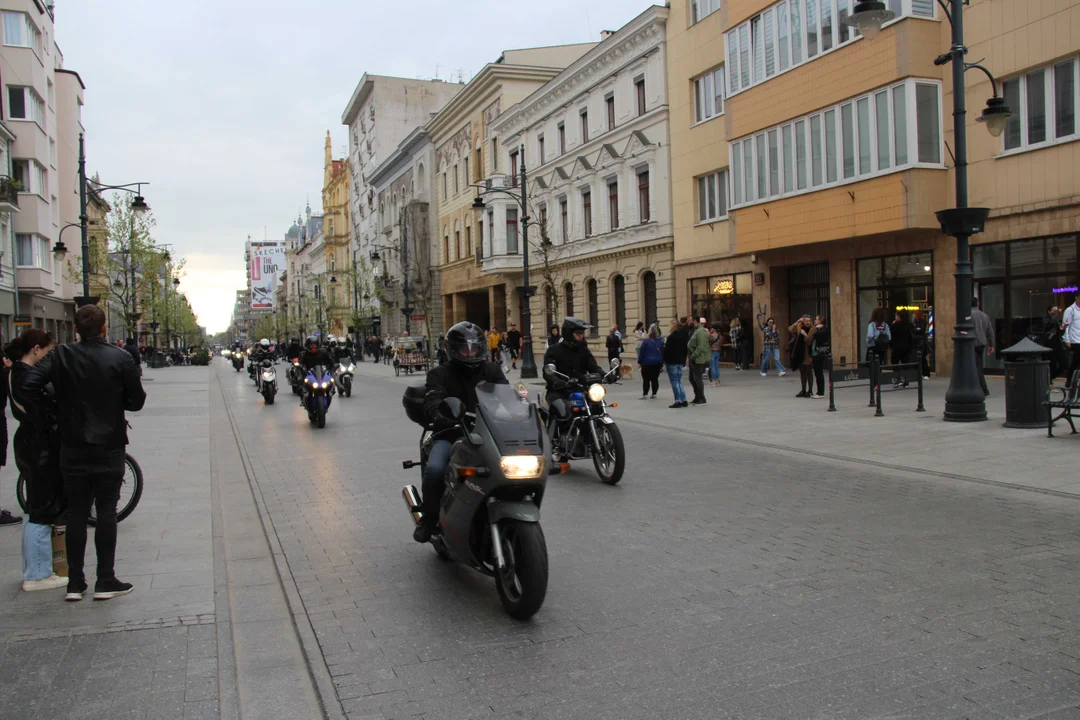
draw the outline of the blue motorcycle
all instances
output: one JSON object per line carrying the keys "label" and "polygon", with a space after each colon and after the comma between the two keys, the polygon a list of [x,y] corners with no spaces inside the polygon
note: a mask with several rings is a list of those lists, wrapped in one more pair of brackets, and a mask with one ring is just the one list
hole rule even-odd
{"label": "blue motorcycle", "polygon": [[304,381],[306,392],[304,403],[310,421],[317,424],[319,428],[325,428],[326,414],[329,408],[334,390],[334,380],[331,374],[320,364],[309,371]]}

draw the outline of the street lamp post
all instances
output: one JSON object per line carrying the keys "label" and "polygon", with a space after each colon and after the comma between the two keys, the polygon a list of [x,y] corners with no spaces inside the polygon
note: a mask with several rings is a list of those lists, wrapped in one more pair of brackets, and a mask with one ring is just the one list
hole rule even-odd
{"label": "street lamp post", "polygon": [[[952,63],[956,207],[936,212],[943,233],[955,237],[957,241],[957,257],[955,273],[956,315],[953,338],[954,352],[950,385],[946,395],[944,420],[955,422],[974,422],[987,420],[985,396],[980,386],[976,362],[974,328],[971,319],[971,304],[973,296],[973,274],[969,244],[969,236],[982,232],[989,213],[989,208],[972,208],[968,206],[968,193],[965,76],[966,70],[977,69],[987,74],[992,86],[992,95],[978,120],[985,123],[992,136],[1000,136],[1011,113],[998,93],[997,83],[989,71],[977,63],[966,63],[964,59],[967,49],[964,44],[963,9],[966,0],[937,0],[951,24],[951,48],[933,61],[939,66]],[[880,0],[865,0],[856,5],[851,16],[844,20],[846,24],[858,28],[867,40],[874,39],[883,24],[895,16]]]}

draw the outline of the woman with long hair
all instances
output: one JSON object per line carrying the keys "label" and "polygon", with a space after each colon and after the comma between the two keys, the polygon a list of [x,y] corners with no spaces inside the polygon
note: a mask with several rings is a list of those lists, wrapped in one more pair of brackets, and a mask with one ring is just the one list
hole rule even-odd
{"label": "woman with long hair", "polygon": [[58,521],[64,509],[64,498],[62,477],[59,467],[59,438],[54,430],[55,411],[34,412],[22,393],[22,383],[27,372],[53,349],[55,343],[51,335],[43,330],[34,328],[27,330],[4,348],[4,353],[13,363],[8,379],[12,414],[20,422],[13,441],[16,464],[24,480],[26,492],[27,517],[23,527],[22,551],[23,559],[23,591],[43,590],[66,587],[68,579],[54,574],[52,563],[52,525]]}
{"label": "woman with long hair", "polygon": [[651,399],[655,399],[659,385],[658,379],[664,365],[664,342],[660,335],[659,327],[654,323],[649,330],[648,337],[641,342],[638,349],[638,364],[641,371],[643,390],[642,399],[649,397],[651,388]]}

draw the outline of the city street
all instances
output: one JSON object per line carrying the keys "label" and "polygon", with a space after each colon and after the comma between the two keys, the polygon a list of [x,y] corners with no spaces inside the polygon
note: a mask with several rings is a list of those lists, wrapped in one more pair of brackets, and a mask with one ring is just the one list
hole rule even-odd
{"label": "city street", "polygon": [[[313,428],[287,387],[266,407],[247,377],[217,358],[209,367],[148,371],[148,410],[133,416],[133,445],[148,478],[142,504],[120,527],[117,574],[137,584],[134,595],[105,603],[63,604],[61,592],[21,593],[18,529],[0,528],[3,603],[0,607],[0,703],[16,717],[224,717],[475,718],[708,718],[861,720],[867,718],[1080,718],[1080,498],[1062,489],[1035,491],[903,469],[903,457],[840,459],[836,431],[803,415],[754,402],[775,378],[741,377],[738,389],[708,388],[710,422],[687,429],[694,409],[669,413],[666,386],[657,401],[638,401],[637,381],[611,388],[630,459],[621,485],[605,487],[586,463],[550,480],[541,518],[551,559],[546,604],[529,623],[506,617],[490,579],[438,559],[430,547],[414,544],[400,486],[420,480],[399,463],[417,457],[419,430],[401,411],[401,390],[416,378],[395,378],[389,366],[360,365],[353,398],[335,398],[324,431]],[[1068,435],[1051,442],[1027,432],[1016,441],[1018,466],[1056,451],[1062,471],[1078,447]],[[965,435],[972,457],[984,457],[1007,436],[997,421]],[[753,443],[729,437],[769,416],[772,429]],[[15,474],[10,464],[0,476],[0,502],[11,507]],[[879,422],[904,424],[944,423],[895,411]],[[805,442],[815,429],[828,453]],[[854,427],[873,418],[839,413]]]}

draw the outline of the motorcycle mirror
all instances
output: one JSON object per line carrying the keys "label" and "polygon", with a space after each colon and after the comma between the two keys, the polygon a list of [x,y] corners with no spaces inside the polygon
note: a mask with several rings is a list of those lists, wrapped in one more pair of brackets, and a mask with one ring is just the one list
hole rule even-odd
{"label": "motorcycle mirror", "polygon": [[439,410],[441,414],[455,421],[460,421],[464,416],[466,412],[466,408],[463,402],[459,398],[450,397],[443,400],[439,407]]}
{"label": "motorcycle mirror", "polygon": [[616,358],[611,359],[610,368],[614,370],[620,367],[621,363],[620,359]]}
{"label": "motorcycle mirror", "polygon": [[552,373],[556,372],[556,366],[552,363],[545,366],[544,371],[546,373]]}

